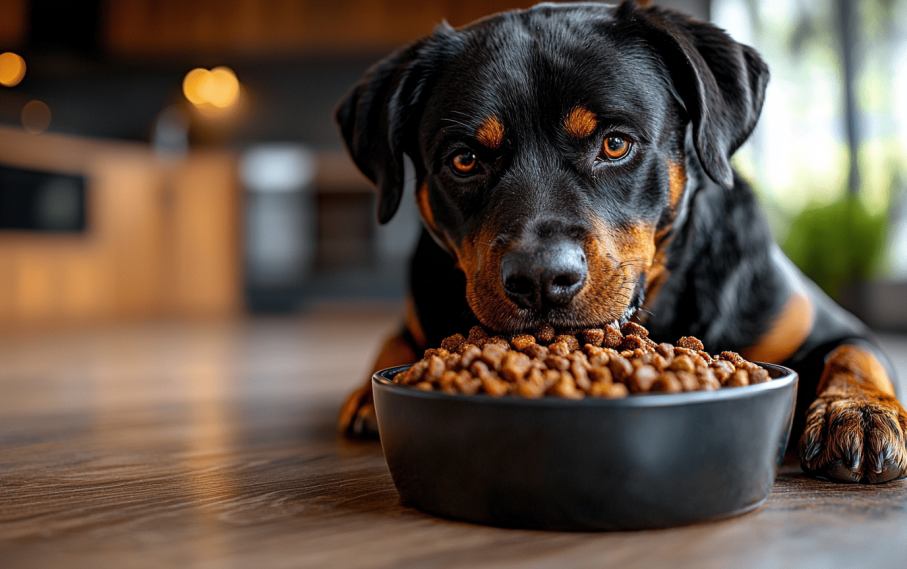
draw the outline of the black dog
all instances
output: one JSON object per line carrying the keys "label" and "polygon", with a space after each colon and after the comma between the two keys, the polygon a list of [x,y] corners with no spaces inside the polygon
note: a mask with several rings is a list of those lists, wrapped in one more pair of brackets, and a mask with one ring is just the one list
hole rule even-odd
{"label": "black dog", "polygon": [[[731,169],[730,157],[751,133],[760,113],[769,72],[757,53],[710,25],[669,10],[641,8],[630,0],[616,7],[593,4],[548,5],[496,15],[457,31],[446,25],[374,66],[343,102],[336,115],[352,159],[379,189],[378,216],[382,223],[393,217],[406,187],[412,184],[426,230],[413,257],[406,331],[388,342],[375,367],[414,362],[418,352],[478,323],[501,332],[532,331],[546,322],[559,329],[578,329],[638,319],[658,342],[695,334],[710,351],[734,350],[753,360],[782,363],[800,372],[800,459],[805,470],[839,480],[881,482],[907,475],[907,414],[895,397],[890,368],[861,323],[837,306],[789,262],[774,243],[751,188]],[[352,394],[341,413],[341,429],[360,437],[374,430],[369,385]]]}

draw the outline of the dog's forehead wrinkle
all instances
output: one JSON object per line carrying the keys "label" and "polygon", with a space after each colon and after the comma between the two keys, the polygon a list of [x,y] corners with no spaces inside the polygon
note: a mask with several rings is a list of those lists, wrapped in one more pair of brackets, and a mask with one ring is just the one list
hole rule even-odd
{"label": "dog's forehead wrinkle", "polygon": [[[461,122],[475,129],[489,116],[496,116],[503,124],[508,142],[518,139],[535,139],[538,133],[562,128],[565,113],[578,103],[586,103],[597,115],[599,108],[617,109],[639,118],[633,122],[644,139],[652,139],[660,131],[670,95],[659,80],[651,81],[649,76],[660,77],[664,72],[650,62],[650,51],[606,32],[595,42],[588,42],[589,23],[567,18],[568,25],[564,25],[563,10],[557,9],[557,17],[527,16],[525,12],[518,18],[510,16],[490,20],[468,35],[470,39],[460,42],[456,57],[448,59],[442,83],[450,88],[435,89],[435,93],[447,93],[447,98],[438,101],[440,107],[456,110],[461,114],[445,113],[444,118]],[[566,12],[588,15],[590,6],[572,8]],[[514,20],[522,20],[522,25],[515,25]]]}

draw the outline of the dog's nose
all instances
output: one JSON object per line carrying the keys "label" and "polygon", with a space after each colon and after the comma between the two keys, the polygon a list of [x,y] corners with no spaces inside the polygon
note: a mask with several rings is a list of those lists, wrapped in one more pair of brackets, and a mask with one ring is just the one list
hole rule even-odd
{"label": "dog's nose", "polygon": [[569,303],[583,286],[587,272],[587,261],[582,248],[578,244],[567,242],[557,242],[552,244],[544,245],[532,250],[516,250],[505,255],[501,262],[501,271],[503,286],[508,297],[521,307],[537,310],[554,306],[563,306]]}

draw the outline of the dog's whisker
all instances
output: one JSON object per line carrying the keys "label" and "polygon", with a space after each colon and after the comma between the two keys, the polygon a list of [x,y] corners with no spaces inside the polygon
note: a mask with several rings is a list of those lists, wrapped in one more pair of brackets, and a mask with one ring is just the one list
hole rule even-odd
{"label": "dog's whisker", "polygon": [[462,122],[455,119],[447,118],[442,118],[441,121],[445,121],[453,123],[465,127],[463,128],[471,129],[472,127]]}

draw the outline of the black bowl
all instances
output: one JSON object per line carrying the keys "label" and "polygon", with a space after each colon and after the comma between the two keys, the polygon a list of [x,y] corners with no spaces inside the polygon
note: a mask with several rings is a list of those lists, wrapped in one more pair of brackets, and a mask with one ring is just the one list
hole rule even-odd
{"label": "black bowl", "polygon": [[404,501],[432,514],[496,526],[558,530],[612,530],[662,528],[735,515],[757,508],[768,496],[787,445],[794,410],[798,377],[791,369],[762,363],[774,379],[767,383],[708,392],[636,395],[621,399],[498,398],[425,392],[392,384],[392,377],[409,366],[386,369],[373,375],[373,390],[381,442],[396,488]]}

